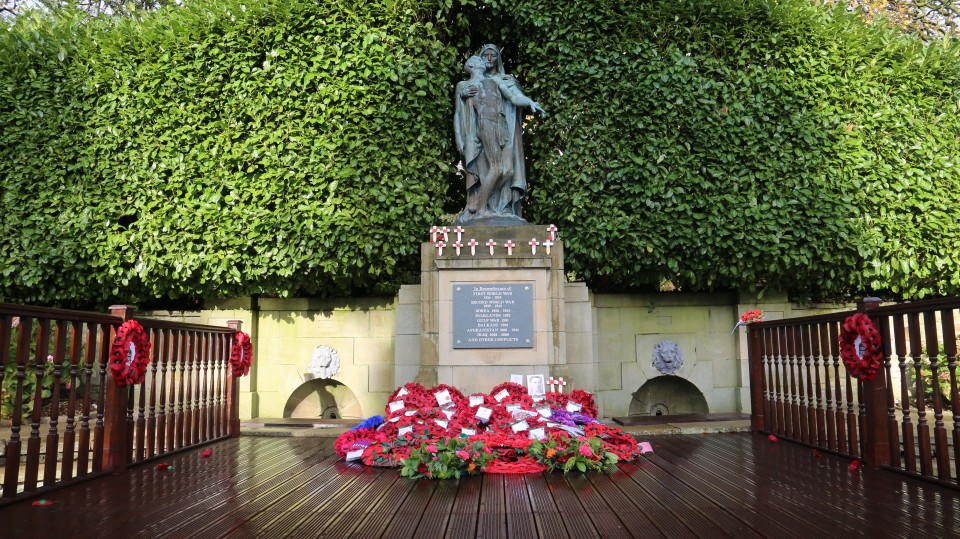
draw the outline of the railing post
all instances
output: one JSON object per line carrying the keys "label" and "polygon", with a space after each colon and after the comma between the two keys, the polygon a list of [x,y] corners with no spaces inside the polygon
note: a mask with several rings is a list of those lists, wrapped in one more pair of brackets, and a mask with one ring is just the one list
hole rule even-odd
{"label": "railing post", "polygon": [[754,433],[765,431],[765,418],[763,414],[763,392],[764,376],[761,359],[763,353],[760,343],[760,330],[748,324],[747,328],[748,344],[748,363],[750,386],[751,410],[751,427]]}
{"label": "railing post", "polygon": [[[888,432],[887,399],[889,382],[887,369],[883,368],[878,373],[874,381],[864,382],[865,425],[863,431],[863,457],[872,468],[889,465],[891,453]],[[867,297],[857,303],[858,312],[869,314],[870,310],[880,306],[881,298]]]}
{"label": "railing post", "polygon": [[[232,366],[228,371],[226,385],[226,394],[228,410],[228,436],[233,437],[240,437],[239,400],[239,378],[234,376]],[[228,320],[227,326],[236,331],[241,331],[242,324],[242,320]]]}
{"label": "railing post", "polygon": [[[131,453],[129,440],[132,433],[126,424],[128,400],[128,389],[117,384],[108,368],[106,378],[102,383],[106,384],[105,397],[104,424],[104,447],[102,455],[102,470],[116,474],[124,472],[130,463]],[[125,321],[133,319],[135,311],[134,306],[122,305],[115,305],[110,307],[110,313],[115,316],[119,316]],[[111,328],[108,343],[112,343],[116,334],[116,328]],[[109,337],[104,334],[103,338]]]}

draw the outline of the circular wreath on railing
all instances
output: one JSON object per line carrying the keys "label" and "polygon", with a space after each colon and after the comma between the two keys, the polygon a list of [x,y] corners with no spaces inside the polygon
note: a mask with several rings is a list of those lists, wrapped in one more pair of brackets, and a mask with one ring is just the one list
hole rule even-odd
{"label": "circular wreath on railing", "polygon": [[860,381],[872,381],[876,376],[881,366],[882,354],[881,340],[879,332],[866,314],[856,313],[846,319],[843,323],[840,337],[841,357],[849,373]]}
{"label": "circular wreath on railing", "polygon": [[143,382],[145,372],[150,361],[150,343],[147,333],[137,321],[129,320],[120,325],[110,351],[110,372],[114,379],[120,386],[135,385]]}
{"label": "circular wreath on railing", "polygon": [[241,331],[237,331],[234,336],[230,358],[231,369],[234,377],[238,377],[247,375],[252,361],[252,346],[249,335]]}

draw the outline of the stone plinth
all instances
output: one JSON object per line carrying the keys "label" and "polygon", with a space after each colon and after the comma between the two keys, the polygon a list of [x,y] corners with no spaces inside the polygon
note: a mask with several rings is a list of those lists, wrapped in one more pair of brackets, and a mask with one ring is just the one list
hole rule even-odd
{"label": "stone plinth", "polygon": [[[538,374],[551,375],[553,366],[565,362],[566,345],[564,327],[564,279],[562,242],[554,240],[548,249],[543,243],[550,237],[546,226],[525,225],[517,226],[463,227],[459,240],[461,245],[457,254],[457,232],[450,232],[441,254],[436,245],[428,242],[422,244],[420,372],[417,381],[450,384],[467,392],[488,391],[496,384],[510,379],[511,374]],[[454,343],[454,294],[468,294],[471,288],[498,287],[518,287],[531,294],[521,307],[530,311],[532,323],[529,333],[530,345],[522,344],[517,347],[472,347],[462,341]],[[511,254],[506,247],[508,241],[514,243]],[[472,239],[477,243],[471,248],[469,244]],[[491,254],[490,241],[495,243]],[[538,243],[534,252],[533,239]]]}

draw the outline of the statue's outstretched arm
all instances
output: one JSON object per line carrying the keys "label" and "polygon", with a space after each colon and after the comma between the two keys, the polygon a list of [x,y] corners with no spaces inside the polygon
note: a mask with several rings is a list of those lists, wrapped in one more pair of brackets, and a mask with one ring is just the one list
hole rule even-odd
{"label": "statue's outstretched arm", "polygon": [[537,103],[522,93],[513,77],[508,77],[500,86],[502,92],[507,99],[514,105],[518,107],[526,107],[530,108],[532,112],[539,112],[545,115],[545,110]]}
{"label": "statue's outstretched arm", "polygon": [[529,107],[533,113],[539,112],[543,115],[546,115],[546,111],[536,102],[527,97],[518,91],[519,96],[516,100],[511,98],[511,102],[516,106],[521,107]]}

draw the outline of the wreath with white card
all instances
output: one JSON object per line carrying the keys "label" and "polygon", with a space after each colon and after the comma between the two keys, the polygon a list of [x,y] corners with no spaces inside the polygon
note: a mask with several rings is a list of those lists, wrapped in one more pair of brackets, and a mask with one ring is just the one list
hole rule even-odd
{"label": "wreath with white card", "polygon": [[134,385],[142,383],[146,369],[150,361],[150,348],[151,344],[144,328],[135,320],[127,320],[118,329],[110,353],[110,372],[117,384],[121,386]]}

